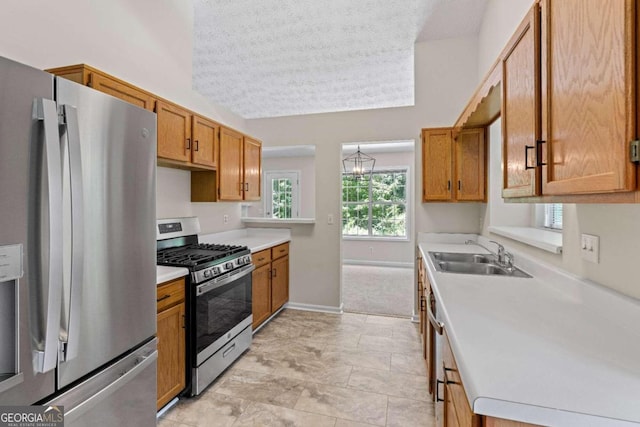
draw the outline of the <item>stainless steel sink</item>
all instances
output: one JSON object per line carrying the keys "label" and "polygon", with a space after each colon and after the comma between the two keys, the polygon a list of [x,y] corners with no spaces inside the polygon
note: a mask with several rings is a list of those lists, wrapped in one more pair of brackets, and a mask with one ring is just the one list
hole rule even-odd
{"label": "stainless steel sink", "polygon": [[439,261],[452,262],[476,263],[487,264],[496,263],[497,258],[495,256],[488,254],[455,253],[441,252],[430,252],[435,260]]}
{"label": "stainless steel sink", "polygon": [[514,266],[510,269],[497,264],[496,258],[490,255],[478,254],[464,254],[454,253],[428,252],[437,270],[448,273],[471,274],[489,276],[493,275],[523,278],[530,278],[533,277]]}

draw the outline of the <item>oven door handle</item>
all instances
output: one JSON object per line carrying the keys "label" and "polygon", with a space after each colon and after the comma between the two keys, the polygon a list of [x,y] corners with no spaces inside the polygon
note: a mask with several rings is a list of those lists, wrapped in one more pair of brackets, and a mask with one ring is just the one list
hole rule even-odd
{"label": "oven door handle", "polygon": [[251,273],[255,268],[254,264],[250,264],[242,267],[229,273],[229,276],[224,277],[219,280],[215,279],[211,280],[196,287],[196,295],[199,296],[210,291],[220,287],[226,285]]}

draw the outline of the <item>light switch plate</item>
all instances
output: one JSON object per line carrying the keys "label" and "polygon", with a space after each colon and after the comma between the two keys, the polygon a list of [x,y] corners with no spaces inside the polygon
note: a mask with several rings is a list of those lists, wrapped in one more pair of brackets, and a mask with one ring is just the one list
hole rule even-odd
{"label": "light switch plate", "polygon": [[592,235],[588,234],[581,234],[581,256],[583,260],[593,263],[599,263],[599,236]]}

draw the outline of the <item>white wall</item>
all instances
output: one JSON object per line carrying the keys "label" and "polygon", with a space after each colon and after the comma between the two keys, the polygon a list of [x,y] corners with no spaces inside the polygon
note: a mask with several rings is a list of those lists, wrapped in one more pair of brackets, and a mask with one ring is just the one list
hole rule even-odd
{"label": "white wall", "polygon": [[533,0],[488,0],[478,38],[478,72],[479,82],[489,70],[522,20],[533,4]]}
{"label": "white wall", "polygon": [[[10,0],[2,3],[0,18],[0,55],[43,69],[81,63],[88,64],[230,126],[246,132],[245,120],[222,107],[209,102],[191,89],[193,8],[190,1],[178,0],[122,0],[102,1],[64,0],[59,2]],[[189,172],[158,168],[158,189],[157,216],[161,218],[179,215],[201,215],[203,231],[212,232],[239,227],[239,220],[223,224],[221,218],[225,213],[239,219],[240,207],[239,203],[191,204],[189,200],[190,190]]]}
{"label": "white wall", "polygon": [[[354,141],[407,140],[419,140],[420,129],[424,127],[452,126],[475,88],[477,81],[477,45],[475,39],[451,39],[417,44],[415,50],[416,102],[414,107],[395,108],[251,120],[247,121],[249,132],[262,138],[266,145],[289,145],[316,144],[316,226],[295,226],[292,230],[293,241],[291,255],[291,300],[298,303],[324,305],[336,307],[340,304],[340,204],[341,144]],[[479,204],[420,204],[415,211],[413,229],[423,231],[446,231],[479,232]],[[415,155],[415,170],[420,170],[421,148],[417,143]],[[414,200],[420,200],[421,182],[414,189]],[[335,220],[333,225],[327,224],[327,214],[332,214]]]}
{"label": "white wall", "polygon": [[[500,158],[501,152],[498,122],[490,130],[490,163],[489,178],[491,188],[489,202],[482,214],[484,218],[483,234],[564,269],[574,274],[590,279],[634,298],[640,298],[640,282],[637,278],[636,263],[638,259],[640,244],[640,205],[588,205],[564,204],[563,225],[563,255],[554,255],[490,233],[487,228],[492,218],[508,219],[510,213],[527,210],[529,206],[505,206],[502,200],[496,199],[495,194],[500,191]],[[479,40],[479,69],[482,75],[494,61],[532,4],[530,0],[489,0]],[[580,257],[580,233],[594,234],[600,236],[600,264],[594,264],[582,261]]]}
{"label": "white wall", "polygon": [[415,230],[411,229],[411,225],[415,210],[415,200],[413,200],[413,191],[415,183],[415,165],[414,152],[378,153],[366,149],[366,153],[376,158],[375,169],[382,169],[386,167],[399,167],[406,166],[410,168],[407,179],[408,199],[408,239],[403,241],[397,239],[393,241],[343,238],[342,245],[342,257],[343,261],[368,262],[376,262],[379,266],[385,263],[413,265],[415,252],[414,247],[414,240]]}

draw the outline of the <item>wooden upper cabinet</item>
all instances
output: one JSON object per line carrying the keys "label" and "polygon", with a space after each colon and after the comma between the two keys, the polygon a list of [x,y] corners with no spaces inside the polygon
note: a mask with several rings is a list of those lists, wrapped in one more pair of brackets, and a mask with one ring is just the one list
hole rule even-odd
{"label": "wooden upper cabinet", "polygon": [[115,97],[144,109],[154,111],[155,99],[153,95],[137,87],[85,64],[79,64],[71,66],[55,68],[46,70],[51,73],[83,85],[91,87],[99,91]]}
{"label": "wooden upper cabinet", "polygon": [[502,121],[503,185],[502,198],[535,196],[540,194],[540,168],[535,166],[542,160],[538,158],[540,147],[540,69],[540,13],[538,4],[534,4],[505,49],[501,58],[502,68]]}
{"label": "wooden upper cabinet", "polygon": [[261,159],[262,145],[260,141],[244,136],[244,186],[245,184],[244,200],[260,200],[261,194]]}
{"label": "wooden upper cabinet", "polygon": [[228,128],[222,127],[220,133],[219,165],[218,176],[219,200],[243,200],[244,188],[244,184],[243,161],[244,163],[243,135]]}
{"label": "wooden upper cabinet", "polygon": [[423,129],[422,154],[423,182],[423,201],[447,201],[452,199],[452,130],[448,128],[446,129]]}
{"label": "wooden upper cabinet", "polygon": [[158,146],[157,155],[161,158],[178,161],[187,162],[191,162],[191,147],[192,143],[191,134],[191,113],[179,106],[158,100],[156,102]]}
{"label": "wooden upper cabinet", "polygon": [[486,196],[486,155],[485,132],[484,128],[461,129],[458,133],[454,142],[452,128],[440,128],[436,129],[423,129],[422,159],[423,187],[423,202],[438,201],[444,202],[455,201],[484,201]]}
{"label": "wooden upper cabinet", "polygon": [[192,163],[215,168],[218,166],[218,160],[220,125],[212,121],[197,115],[193,115],[192,122],[193,127],[192,134],[193,139],[192,150]]}
{"label": "wooden upper cabinet", "polygon": [[541,73],[542,95],[542,138],[545,142],[546,164],[542,169],[542,193],[548,195],[603,193],[635,190],[636,184],[636,166],[630,160],[630,142],[636,138],[636,43],[634,39],[636,22],[636,0],[541,0],[542,69]]}
{"label": "wooden upper cabinet", "polygon": [[455,148],[456,190],[456,199],[462,201],[481,201],[485,200],[485,152],[486,148],[485,143],[485,131],[483,127],[476,129],[466,129],[461,131],[456,138]]}
{"label": "wooden upper cabinet", "polygon": [[89,76],[88,86],[100,91],[147,110],[153,111],[155,99],[148,94],[132,86],[118,80],[96,72],[92,72]]}

